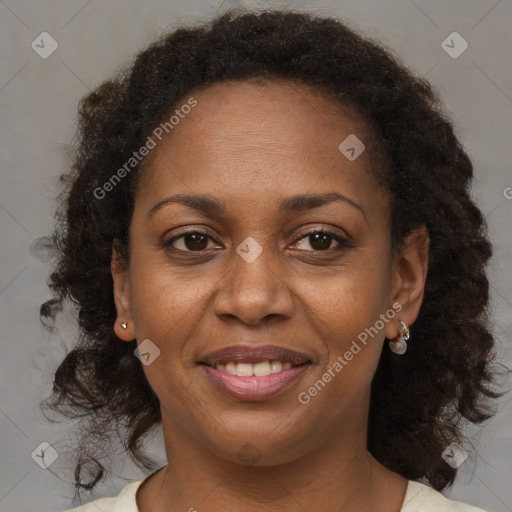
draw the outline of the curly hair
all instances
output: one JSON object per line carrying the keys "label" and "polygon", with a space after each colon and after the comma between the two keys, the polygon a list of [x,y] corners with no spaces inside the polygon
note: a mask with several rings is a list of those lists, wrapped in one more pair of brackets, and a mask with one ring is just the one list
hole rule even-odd
{"label": "curly hair", "polygon": [[[51,327],[66,298],[78,310],[79,340],[56,369],[52,392],[42,405],[69,417],[79,418],[82,435],[77,451],[75,487],[91,490],[104,473],[100,458],[114,431],[137,466],[149,469],[154,463],[144,452],[144,438],[161,420],[159,402],[134,354],[136,341],[121,343],[113,329],[116,316],[110,267],[113,243],[125,261],[129,262],[128,235],[138,180],[147,158],[143,160],[100,200],[94,192],[141,147],[161,120],[192,92],[216,82],[253,79],[288,80],[313,86],[359,114],[370,134],[374,154],[380,154],[379,179],[389,192],[391,211],[390,241],[395,249],[414,228],[425,226],[430,238],[428,272],[422,306],[410,333],[413,339],[406,357],[394,355],[385,344],[372,384],[367,443],[369,451],[384,466],[410,480],[423,480],[438,491],[453,483],[457,471],[443,460],[440,453],[452,442],[464,443],[462,420],[478,424],[493,416],[490,400],[502,396],[493,390],[494,339],[489,329],[487,262],[493,253],[483,215],[470,196],[473,167],[438,96],[427,80],[415,76],[383,44],[361,35],[340,20],[292,11],[271,10],[256,13],[231,11],[201,25],[179,28],[163,35],[138,54],[134,61],[81,99],[75,149],[70,170],[64,174],[53,239],[59,254],[47,282],[54,296],[41,306],[41,320]],[[96,471],[91,482],[82,482],[83,469],[92,460]]]}

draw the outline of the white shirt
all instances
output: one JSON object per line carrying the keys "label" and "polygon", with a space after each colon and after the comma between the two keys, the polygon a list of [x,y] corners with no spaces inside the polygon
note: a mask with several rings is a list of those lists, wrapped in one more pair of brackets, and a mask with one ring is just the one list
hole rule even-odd
{"label": "white shirt", "polygon": [[[415,481],[409,480],[404,502],[400,512],[485,512],[484,510],[456,501],[451,500],[447,498],[441,493],[426,485]],[[141,484],[154,473],[159,470],[156,470],[137,481],[129,484],[123,488],[116,497],[109,497],[101,498],[92,502],[67,511],[65,512],[139,512],[136,503],[136,493]]]}

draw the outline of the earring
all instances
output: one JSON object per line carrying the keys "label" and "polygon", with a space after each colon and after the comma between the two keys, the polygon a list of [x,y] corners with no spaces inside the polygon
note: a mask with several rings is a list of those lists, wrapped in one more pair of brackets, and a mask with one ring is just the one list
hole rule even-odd
{"label": "earring", "polygon": [[121,322],[121,327],[126,330],[127,328],[127,322],[123,322],[122,324]]}
{"label": "earring", "polygon": [[409,329],[405,322],[401,321],[400,324],[400,330],[398,336],[389,342],[389,346],[392,352],[400,355],[405,353],[407,349],[407,345],[406,341],[410,339]]}

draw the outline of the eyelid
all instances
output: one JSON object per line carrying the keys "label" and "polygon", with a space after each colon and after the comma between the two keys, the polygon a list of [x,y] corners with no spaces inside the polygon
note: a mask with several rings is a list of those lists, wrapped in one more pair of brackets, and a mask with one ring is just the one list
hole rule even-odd
{"label": "eyelid", "polygon": [[294,244],[299,242],[305,238],[312,235],[319,233],[326,235],[330,237],[338,243],[339,246],[328,249],[321,251],[313,251],[307,250],[304,252],[324,253],[326,254],[338,251],[344,248],[352,247],[349,237],[342,235],[332,229],[324,227],[317,227],[313,228],[305,229],[298,234],[298,238],[295,240]]}
{"label": "eyelid", "polygon": [[[217,243],[218,237],[222,242],[222,237],[215,234],[206,227],[201,227],[199,228],[189,228],[175,234],[167,241],[165,241],[161,244],[164,246],[169,246],[176,240],[185,236],[193,234],[197,234],[202,235],[207,237],[211,240]],[[178,249],[178,251],[183,252],[195,252],[193,251],[182,251]],[[197,251],[200,252],[205,252],[203,251]]]}
{"label": "eyelid", "polygon": [[318,226],[311,228],[307,228],[300,230],[297,236],[300,237],[296,240],[298,241],[308,236],[313,234],[320,233],[328,235],[338,240],[347,241],[349,237],[347,235],[343,235],[331,228],[323,226],[319,227]]}

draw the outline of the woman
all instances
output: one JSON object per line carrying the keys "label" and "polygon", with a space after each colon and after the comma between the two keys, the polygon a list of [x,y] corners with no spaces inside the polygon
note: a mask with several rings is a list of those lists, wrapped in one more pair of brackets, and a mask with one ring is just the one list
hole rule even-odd
{"label": "woman", "polygon": [[[493,340],[487,326],[488,281],[484,269],[491,252],[482,215],[469,196],[472,165],[429,83],[415,77],[384,49],[335,20],[275,10],[267,13],[227,14],[204,26],[180,29],[166,35],[138,55],[132,67],[92,91],[81,102],[78,147],[65,189],[55,241],[61,252],[50,282],[55,297],[42,306],[42,316],[54,316],[66,297],[78,307],[81,340],[58,367],[49,407],[85,420],[75,474],[76,488],[92,489],[105,472],[100,460],[111,433],[118,432],[129,456],[153,472],[113,496],[80,507],[75,511],[276,511],[475,511],[480,510],[445,498],[440,491],[450,485],[466,456],[461,422],[479,423],[491,416]],[[168,465],[155,470],[143,451],[143,436],[161,422]]]}

